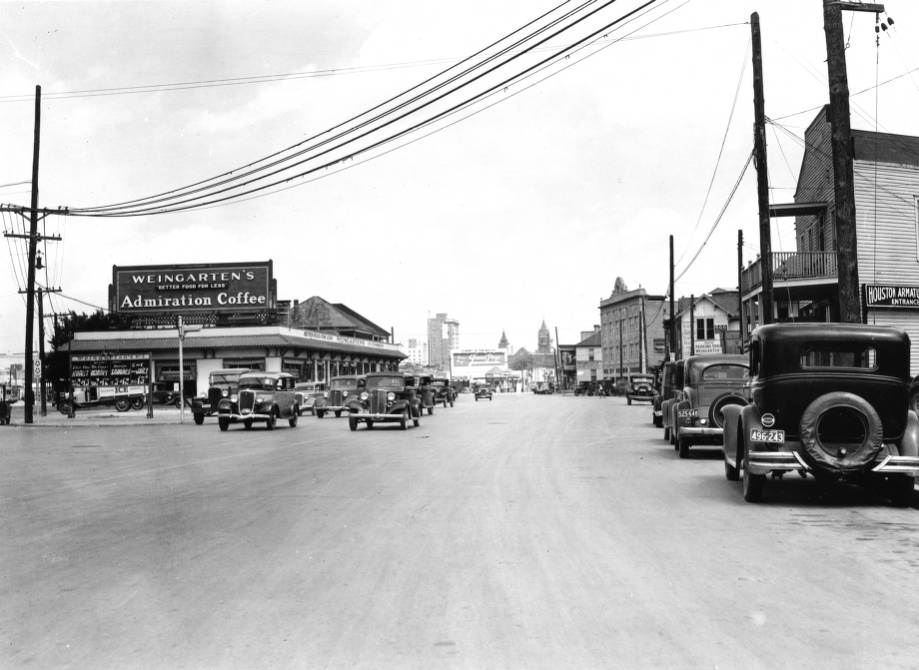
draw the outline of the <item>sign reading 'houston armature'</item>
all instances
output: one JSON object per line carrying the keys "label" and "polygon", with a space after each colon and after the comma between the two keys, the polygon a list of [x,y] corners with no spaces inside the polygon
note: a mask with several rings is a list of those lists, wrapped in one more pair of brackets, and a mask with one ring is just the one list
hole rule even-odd
{"label": "sign reading 'houston armature'", "polygon": [[865,305],[870,308],[885,307],[919,309],[919,287],[915,286],[873,285],[864,285]]}
{"label": "sign reading 'houston armature'", "polygon": [[191,310],[201,310],[221,312],[237,312],[243,310],[265,310],[271,306],[272,262],[268,261],[242,264],[197,264],[181,266],[113,266],[113,311],[125,313],[160,312],[178,313]]}

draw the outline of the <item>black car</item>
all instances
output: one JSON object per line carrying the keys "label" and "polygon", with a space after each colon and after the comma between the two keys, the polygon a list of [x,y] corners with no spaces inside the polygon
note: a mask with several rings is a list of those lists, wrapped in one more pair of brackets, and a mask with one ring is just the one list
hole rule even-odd
{"label": "black car", "polygon": [[493,399],[493,392],[491,388],[487,386],[480,386],[475,389],[474,393],[474,397],[475,401],[486,398],[490,401]]}
{"label": "black car", "polygon": [[776,478],[787,472],[797,472],[827,484],[843,480],[883,490],[894,506],[910,506],[916,477],[919,473],[919,417],[909,405],[909,385],[910,339],[904,331],[886,327],[845,323],[781,324],[760,325],[751,335],[749,358],[750,382],[746,390],[748,405],[731,404],[724,408],[724,467],[727,480],[743,479],[743,498],[750,503],[762,501],[768,474]]}
{"label": "black car", "polygon": [[356,396],[351,396],[348,405],[350,430],[355,431],[359,423],[364,423],[369,430],[377,423],[390,422],[397,422],[404,431],[410,423],[419,427],[421,411],[421,401],[416,392],[414,377],[395,372],[368,373],[365,377],[363,390]]}
{"label": "black car", "polygon": [[452,386],[449,379],[444,377],[433,377],[430,382],[430,386],[434,394],[434,404],[442,404],[444,408],[448,406],[453,407],[456,396],[455,391]]}

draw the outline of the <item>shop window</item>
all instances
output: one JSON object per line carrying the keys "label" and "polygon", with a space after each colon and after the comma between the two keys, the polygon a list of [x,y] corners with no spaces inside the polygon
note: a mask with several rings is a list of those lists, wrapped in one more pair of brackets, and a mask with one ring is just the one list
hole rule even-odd
{"label": "shop window", "polygon": [[225,358],[223,364],[223,368],[245,368],[256,371],[265,371],[265,360],[262,358],[238,358],[234,359],[230,358]]}
{"label": "shop window", "polygon": [[714,339],[714,318],[700,318],[696,320],[696,340],[710,340]]}

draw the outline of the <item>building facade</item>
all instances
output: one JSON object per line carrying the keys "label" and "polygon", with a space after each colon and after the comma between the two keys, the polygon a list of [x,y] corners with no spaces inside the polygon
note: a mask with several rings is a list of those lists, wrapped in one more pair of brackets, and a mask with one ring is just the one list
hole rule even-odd
{"label": "building facade", "polygon": [[[852,139],[857,261],[862,322],[901,328],[910,335],[912,375],[919,371],[919,137],[853,130]],[[796,249],[792,252],[774,252],[769,259],[773,272],[773,320],[839,321],[834,189],[830,124],[825,106],[816,116],[805,132],[805,148],[793,204],[784,207],[786,212],[795,213]],[[761,259],[757,259],[741,271],[741,289],[744,307],[744,338],[748,337],[750,330],[764,321],[761,311],[762,280]]]}
{"label": "building facade", "polygon": [[653,366],[659,365],[666,355],[665,334],[666,305],[664,296],[650,295],[642,288],[629,291],[619,281],[610,297],[600,302],[600,357],[602,361],[602,379],[616,381],[629,378],[633,374],[646,372]]}
{"label": "building facade", "polygon": [[427,336],[428,364],[436,367],[447,373],[450,372],[451,360],[450,356],[452,351],[460,348],[459,321],[449,318],[446,313],[439,313],[433,318],[429,318],[427,322]]}
{"label": "building facade", "polygon": [[603,350],[601,344],[601,336],[599,324],[592,333],[582,333],[585,337],[575,346],[576,368],[576,382],[580,384],[601,381],[603,377]]}

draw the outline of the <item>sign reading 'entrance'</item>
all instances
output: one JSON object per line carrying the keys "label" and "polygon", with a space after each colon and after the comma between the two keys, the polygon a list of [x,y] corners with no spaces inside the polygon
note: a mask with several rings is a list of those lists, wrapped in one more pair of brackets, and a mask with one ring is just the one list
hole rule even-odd
{"label": "sign reading 'entrance'", "polygon": [[871,285],[867,283],[864,287],[866,306],[870,308],[898,308],[919,309],[919,286]]}
{"label": "sign reading 'entrance'", "polygon": [[197,264],[181,266],[113,266],[113,278],[112,311],[124,313],[180,313],[186,311],[232,312],[265,310],[271,307],[272,262],[268,261],[243,264]]}

